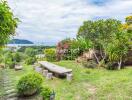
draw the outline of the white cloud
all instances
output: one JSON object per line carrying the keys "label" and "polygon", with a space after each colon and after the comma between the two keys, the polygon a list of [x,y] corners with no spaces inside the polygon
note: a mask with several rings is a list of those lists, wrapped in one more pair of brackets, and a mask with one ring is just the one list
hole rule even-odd
{"label": "white cloud", "polygon": [[15,37],[19,38],[23,38],[28,39],[34,41],[46,42],[51,43],[59,41],[62,39],[64,39],[66,37],[75,37],[78,29],[79,27],[83,22],[85,20],[91,19],[95,17],[100,17],[102,18],[106,16],[107,17],[117,18],[121,20],[123,20],[126,15],[129,15],[129,13],[132,13],[132,0],[112,0],[109,2],[101,6],[98,6],[94,4],[92,4],[87,0],[8,0],[9,4],[11,7],[16,16],[18,16],[22,22],[20,24],[17,30],[17,32],[20,34]]}

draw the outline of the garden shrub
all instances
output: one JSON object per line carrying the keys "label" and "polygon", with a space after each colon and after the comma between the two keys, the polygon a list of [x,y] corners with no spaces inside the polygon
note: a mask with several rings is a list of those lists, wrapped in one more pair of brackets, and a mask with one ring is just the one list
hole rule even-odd
{"label": "garden shrub", "polygon": [[12,54],[14,61],[19,62],[21,61],[21,54],[20,56],[19,52],[14,53]]}
{"label": "garden shrub", "polygon": [[10,60],[6,62],[6,67],[13,69],[15,66],[15,62]]}
{"label": "garden shrub", "polygon": [[31,48],[26,48],[25,50],[25,54],[30,57],[34,57],[37,53],[37,51],[35,49]]}
{"label": "garden shrub", "polygon": [[106,65],[106,69],[111,70],[116,70],[118,65],[117,64],[117,63],[108,62]]}
{"label": "garden shrub", "polygon": [[49,48],[51,49],[45,49],[44,52],[45,56],[47,61],[55,61],[56,59],[56,50],[53,48]]}
{"label": "garden shrub", "polygon": [[25,61],[26,64],[30,65],[35,63],[36,62],[36,58],[34,57],[28,57]]}
{"label": "garden shrub", "polygon": [[22,96],[24,95],[25,96],[29,96],[35,94],[38,90],[39,92],[40,87],[41,87],[43,82],[43,78],[40,74],[33,72],[34,73],[30,73],[25,75],[21,77],[17,84],[17,86],[18,94]]}
{"label": "garden shrub", "polygon": [[43,100],[49,100],[50,98],[50,94],[51,96],[52,90],[47,86],[42,86],[41,89],[41,93],[40,93],[43,98]]}
{"label": "garden shrub", "polygon": [[96,68],[97,66],[96,62],[92,60],[86,61],[85,59],[83,62],[82,60],[82,65],[87,68]]}

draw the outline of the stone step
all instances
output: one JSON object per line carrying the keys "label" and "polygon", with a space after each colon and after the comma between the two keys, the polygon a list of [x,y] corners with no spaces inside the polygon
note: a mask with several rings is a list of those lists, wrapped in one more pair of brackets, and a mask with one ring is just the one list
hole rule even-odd
{"label": "stone step", "polygon": [[18,100],[18,98],[17,97],[14,97],[10,98],[5,99],[7,100]]}
{"label": "stone step", "polygon": [[9,87],[4,87],[4,89],[5,91],[17,88],[15,86],[11,86]]}
{"label": "stone step", "polygon": [[13,81],[5,81],[2,83],[6,84],[13,83]]}
{"label": "stone step", "polygon": [[16,86],[15,85],[15,83],[8,83],[10,84],[7,83],[3,85],[5,86],[4,87]]}
{"label": "stone step", "polygon": [[18,93],[13,93],[6,95],[6,97],[7,99],[19,96],[16,94]]}
{"label": "stone step", "polygon": [[5,91],[5,95],[12,94],[12,93],[16,93],[17,91],[14,89],[10,89],[12,90]]}

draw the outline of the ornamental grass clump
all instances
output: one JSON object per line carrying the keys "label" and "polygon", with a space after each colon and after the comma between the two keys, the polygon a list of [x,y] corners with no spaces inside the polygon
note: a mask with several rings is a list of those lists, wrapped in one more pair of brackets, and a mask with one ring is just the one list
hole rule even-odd
{"label": "ornamental grass clump", "polygon": [[41,86],[42,86],[43,81],[43,77],[39,74],[34,72],[32,73],[30,73],[25,75],[21,77],[17,84],[18,95],[19,94],[21,96],[30,96],[34,94],[38,91],[39,91]]}

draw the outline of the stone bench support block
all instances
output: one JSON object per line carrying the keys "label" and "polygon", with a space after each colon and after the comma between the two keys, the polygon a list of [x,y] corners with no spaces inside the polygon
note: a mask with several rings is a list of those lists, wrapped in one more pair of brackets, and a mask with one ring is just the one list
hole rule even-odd
{"label": "stone bench support block", "polygon": [[42,73],[42,68],[40,67],[35,67],[35,71],[39,73]]}
{"label": "stone bench support block", "polygon": [[72,81],[73,77],[73,74],[67,74],[67,81]]}
{"label": "stone bench support block", "polygon": [[43,70],[43,76],[47,76],[48,72],[48,70]]}
{"label": "stone bench support block", "polygon": [[48,73],[46,77],[46,79],[52,79],[53,77],[53,73]]}

